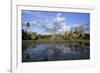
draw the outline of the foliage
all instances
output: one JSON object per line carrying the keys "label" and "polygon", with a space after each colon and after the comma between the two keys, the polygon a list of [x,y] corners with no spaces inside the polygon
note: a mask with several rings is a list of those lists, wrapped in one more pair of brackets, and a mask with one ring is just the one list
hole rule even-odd
{"label": "foliage", "polygon": [[30,26],[30,23],[28,21],[26,24],[27,28],[31,27]]}
{"label": "foliage", "polygon": [[[53,34],[44,35],[38,34],[36,33],[38,32],[32,32],[28,30],[30,26],[30,23],[26,23],[27,30],[23,29],[22,30],[22,40],[89,40],[90,36],[90,34],[88,33],[83,32],[86,30],[82,27],[84,26],[78,27],[72,27],[70,31],[68,33],[66,30],[66,32],[62,34],[58,34],[54,32]],[[55,30],[56,32],[56,29]],[[54,35],[54,33],[55,33],[55,34]]]}

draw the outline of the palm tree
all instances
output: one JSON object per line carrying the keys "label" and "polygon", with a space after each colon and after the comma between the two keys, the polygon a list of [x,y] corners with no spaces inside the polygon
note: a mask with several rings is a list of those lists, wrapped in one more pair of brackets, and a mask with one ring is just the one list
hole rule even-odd
{"label": "palm tree", "polygon": [[27,31],[29,29],[30,25],[30,23],[28,22],[26,23]]}
{"label": "palm tree", "polygon": [[27,31],[27,38],[28,40],[28,36],[30,24],[29,22],[26,23]]}

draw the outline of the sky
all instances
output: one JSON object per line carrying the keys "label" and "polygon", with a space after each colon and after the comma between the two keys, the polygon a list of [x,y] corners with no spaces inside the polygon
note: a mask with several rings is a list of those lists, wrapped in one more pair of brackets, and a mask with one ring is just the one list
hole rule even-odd
{"label": "sky", "polygon": [[41,11],[27,10],[22,10],[21,14],[22,16],[21,20],[22,22],[22,29],[23,29],[27,30],[26,26],[25,25],[28,21],[30,24],[30,26],[28,30],[34,32],[37,32],[39,34],[49,34],[55,31],[58,32],[62,33],[60,32],[70,31],[71,27],[75,26],[86,25],[88,28],[90,24],[89,25],[90,21],[90,14],[88,13],[82,13],[76,12],[78,13],[74,12],[57,12],[45,11]]}

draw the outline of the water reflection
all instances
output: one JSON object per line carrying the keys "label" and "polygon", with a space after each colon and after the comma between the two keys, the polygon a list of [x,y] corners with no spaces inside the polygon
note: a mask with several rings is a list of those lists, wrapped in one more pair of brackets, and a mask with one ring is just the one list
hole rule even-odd
{"label": "water reflection", "polygon": [[90,50],[89,43],[83,42],[70,42],[66,41],[68,42],[63,41],[61,42],[62,41],[56,42],[40,42],[32,41],[34,42],[27,41],[29,42],[23,42],[22,45],[23,45],[22,48],[22,62],[30,62],[45,61],[49,61],[64,60],[74,60],[85,59],[89,59]]}

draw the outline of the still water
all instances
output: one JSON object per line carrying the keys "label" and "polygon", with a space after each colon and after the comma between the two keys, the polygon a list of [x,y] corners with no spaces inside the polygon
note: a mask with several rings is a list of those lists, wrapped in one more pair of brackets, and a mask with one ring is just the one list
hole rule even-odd
{"label": "still water", "polygon": [[55,41],[57,42],[52,41],[54,42],[48,41],[49,42],[45,41],[47,42],[32,41],[23,41],[22,44],[22,62],[32,62],[47,61],[51,61],[66,60],[80,60],[89,59],[90,57],[90,46],[89,42],[81,42],[65,41]]}

